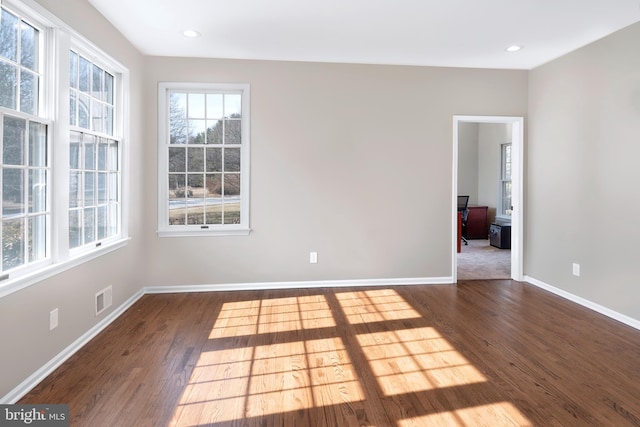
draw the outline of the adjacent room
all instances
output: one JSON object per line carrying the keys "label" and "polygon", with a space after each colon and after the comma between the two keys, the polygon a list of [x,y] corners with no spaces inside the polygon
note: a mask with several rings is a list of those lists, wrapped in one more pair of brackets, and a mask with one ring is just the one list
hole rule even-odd
{"label": "adjacent room", "polygon": [[640,230],[630,219],[640,206],[636,182],[640,182],[640,10],[637,0],[568,0],[546,6],[537,1],[313,1],[241,2],[121,0],[2,0],[0,19],[0,239],[0,399],[5,417],[36,405],[60,405],[70,426],[236,426],[640,425],[640,293],[637,288]]}

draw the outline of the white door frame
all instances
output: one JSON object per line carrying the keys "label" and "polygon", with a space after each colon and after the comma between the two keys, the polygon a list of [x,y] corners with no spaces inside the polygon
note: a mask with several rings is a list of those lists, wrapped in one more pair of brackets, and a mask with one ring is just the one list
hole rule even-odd
{"label": "white door frame", "polygon": [[511,150],[512,162],[512,201],[513,209],[511,223],[511,279],[523,281],[523,173],[524,118],[508,116],[477,116],[453,115],[453,155],[452,222],[452,273],[453,283],[457,283],[457,246],[458,242],[457,221],[458,153],[458,127],[461,122],[512,124],[512,146]]}

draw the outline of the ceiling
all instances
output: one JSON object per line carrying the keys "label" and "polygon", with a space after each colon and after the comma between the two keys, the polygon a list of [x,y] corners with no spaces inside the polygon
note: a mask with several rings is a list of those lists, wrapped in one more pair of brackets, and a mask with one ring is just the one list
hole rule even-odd
{"label": "ceiling", "polygon": [[[521,69],[530,69],[556,58],[640,20],[640,0],[177,0],[88,0],[145,55],[381,64]],[[188,29],[199,31],[202,36],[190,39],[181,34]],[[509,53],[505,48],[514,44],[523,46],[519,52]]]}

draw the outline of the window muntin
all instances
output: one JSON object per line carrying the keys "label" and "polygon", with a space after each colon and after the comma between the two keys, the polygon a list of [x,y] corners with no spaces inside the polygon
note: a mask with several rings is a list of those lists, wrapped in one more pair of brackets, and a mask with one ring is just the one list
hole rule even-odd
{"label": "window muntin", "polygon": [[512,191],[511,172],[512,170],[511,143],[507,143],[505,144],[501,144],[501,173],[499,187],[499,197],[498,214],[499,216],[510,217],[512,212]]}
{"label": "window muntin", "polygon": [[161,107],[160,117],[166,117],[166,125],[161,136],[161,175],[160,195],[166,200],[159,213],[159,232],[196,231],[200,234],[238,230],[248,231],[248,128],[249,90],[248,85],[193,87],[176,83],[176,87],[161,86],[160,92],[165,101]]}

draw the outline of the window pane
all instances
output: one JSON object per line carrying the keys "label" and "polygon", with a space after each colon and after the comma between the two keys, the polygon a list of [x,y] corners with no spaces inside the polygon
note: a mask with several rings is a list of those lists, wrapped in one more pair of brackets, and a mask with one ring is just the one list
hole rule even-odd
{"label": "window pane", "polygon": [[188,150],[188,172],[204,172],[204,148],[193,148],[189,147]]}
{"label": "window pane", "polygon": [[90,99],[87,95],[80,94],[77,100],[78,116],[78,120],[77,125],[82,128],[89,129],[89,123],[90,117],[89,113]]}
{"label": "window pane", "polygon": [[170,144],[186,144],[187,138],[186,99],[186,94],[182,93],[175,93],[170,95],[170,120],[169,124],[170,140]]}
{"label": "window pane", "polygon": [[118,201],[119,194],[118,189],[118,173],[114,172],[113,172],[109,174],[109,200],[110,202],[114,202]]}
{"label": "window pane", "polygon": [[105,94],[105,100],[109,105],[113,105],[114,101],[113,90],[114,78],[115,77],[110,74],[105,72],[104,78],[105,78],[104,84],[105,86],[104,90]]}
{"label": "window pane", "polygon": [[70,188],[69,189],[69,207],[71,208],[80,207],[82,202],[80,185],[81,181],[82,173],[77,171],[71,171],[70,173],[69,184]]}
{"label": "window pane", "polygon": [[28,260],[30,262],[37,261],[46,258],[46,215],[39,215],[34,217],[29,218],[29,237]]}
{"label": "window pane", "polygon": [[222,174],[206,174],[206,184],[207,190],[210,195],[218,196],[222,195]]}
{"label": "window pane", "polygon": [[103,139],[98,143],[98,170],[107,170],[108,160],[108,145],[107,140]]}
{"label": "window pane", "polygon": [[241,120],[224,120],[224,144],[241,144]]}
{"label": "window pane", "polygon": [[90,206],[95,205],[95,188],[96,172],[84,172],[84,206]]}
{"label": "window pane", "polygon": [[84,140],[84,169],[93,170],[96,168],[96,148],[95,137],[91,135],[85,135]]}
{"label": "window pane", "polygon": [[22,265],[26,261],[24,260],[25,240],[24,220],[21,218],[13,220],[3,221],[2,240],[3,255],[2,264],[3,271]]}
{"label": "window pane", "polygon": [[96,100],[92,100],[91,115],[92,113],[92,130],[99,132],[103,132],[103,113],[102,104]]}
{"label": "window pane", "polygon": [[81,220],[80,215],[80,211],[76,210],[69,211],[69,242],[70,248],[74,248],[80,246],[82,243],[81,227],[80,226]]}
{"label": "window pane", "polygon": [[82,57],[80,57],[79,64],[79,82],[78,87],[80,91],[85,93],[89,93],[90,87],[91,65],[89,61]]}
{"label": "window pane", "polygon": [[118,144],[112,141],[109,145],[109,153],[108,168],[111,170],[118,170],[119,166],[118,159]]}
{"label": "window pane", "polygon": [[85,208],[84,211],[83,231],[84,243],[85,244],[92,242],[96,240],[95,226],[96,216],[96,208]]}
{"label": "window pane", "polygon": [[108,211],[107,206],[103,206],[98,208],[98,216],[97,220],[98,238],[99,240],[108,237]]}
{"label": "window pane", "polygon": [[77,132],[71,132],[70,145],[70,169],[80,169],[81,165],[80,157],[81,155],[81,134]]}
{"label": "window pane", "polygon": [[169,172],[186,172],[186,148],[178,147],[169,147]]}
{"label": "window pane", "polygon": [[24,151],[26,134],[26,120],[5,116],[3,127],[3,157],[2,162],[6,165],[24,165]]}
{"label": "window pane", "polygon": [[223,94],[207,94],[206,103],[207,101],[207,112],[206,117],[210,119],[220,119],[224,117],[223,108]]}
{"label": "window pane", "polygon": [[224,152],[225,156],[224,168],[225,172],[240,172],[240,148],[225,148]]}
{"label": "window pane", "polygon": [[3,169],[2,174],[3,181],[2,186],[3,209],[2,213],[4,217],[10,216],[21,215],[25,213],[24,192],[24,170],[20,169]]}
{"label": "window pane", "polygon": [[37,71],[38,63],[38,30],[24,22],[21,22],[21,44],[20,48],[21,52],[21,65],[34,71]]}
{"label": "window pane", "polygon": [[39,79],[37,75],[27,71],[21,71],[20,90],[20,111],[35,115],[38,113],[38,92],[39,88],[38,85]]}
{"label": "window pane", "polygon": [[188,117],[191,119],[198,118],[205,119],[205,94],[188,94]]}
{"label": "window pane", "polygon": [[18,35],[18,18],[12,14],[3,9],[0,16],[0,56],[8,59],[17,63]]}
{"label": "window pane", "polygon": [[43,167],[47,166],[47,154],[46,125],[38,123],[30,122],[29,127],[30,131],[29,134],[29,166]]}
{"label": "window pane", "polygon": [[206,148],[206,172],[222,172],[222,148]]}
{"label": "window pane", "polygon": [[108,199],[108,173],[98,173],[98,204],[103,204],[107,203]]}
{"label": "window pane", "polygon": [[17,108],[17,67],[0,61],[0,106],[16,110]]}
{"label": "window pane", "polygon": [[119,214],[118,216],[119,208],[118,210],[119,205],[111,204],[108,208],[108,236],[115,236],[118,232],[118,220]]}
{"label": "window pane", "polygon": [[69,114],[70,119],[69,123],[73,126],[77,125],[77,95],[75,91],[71,89],[70,93],[70,97]]}
{"label": "window pane", "polygon": [[222,139],[223,133],[222,129],[223,127],[223,120],[207,120],[207,127],[206,144],[223,144],[223,137]]}
{"label": "window pane", "polygon": [[29,189],[30,187],[28,204],[30,213],[35,213],[44,212],[46,209],[46,170],[42,169],[29,170]]}
{"label": "window pane", "polygon": [[231,196],[236,196],[240,195],[240,174],[224,174],[224,197]]}
{"label": "window pane", "polygon": [[94,64],[92,68],[92,96],[97,99],[104,99],[102,77],[103,79],[103,70],[99,67]]}
{"label": "window pane", "polygon": [[78,88],[78,56],[75,52],[71,51],[70,54],[70,87],[76,89]]}
{"label": "window pane", "polygon": [[191,144],[205,144],[205,120],[188,120],[189,131],[188,129],[189,138],[188,143]]}
{"label": "window pane", "polygon": [[241,94],[226,94],[224,97],[224,117],[227,118],[233,117],[234,118],[241,118]]}
{"label": "window pane", "polygon": [[108,134],[109,135],[113,135],[114,133],[114,126],[113,107],[109,106],[103,106],[104,116],[104,130],[103,128],[104,133]]}

